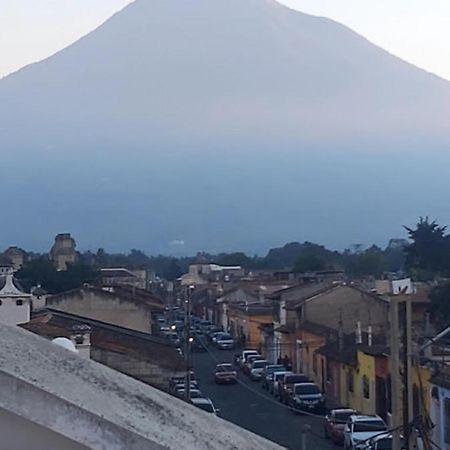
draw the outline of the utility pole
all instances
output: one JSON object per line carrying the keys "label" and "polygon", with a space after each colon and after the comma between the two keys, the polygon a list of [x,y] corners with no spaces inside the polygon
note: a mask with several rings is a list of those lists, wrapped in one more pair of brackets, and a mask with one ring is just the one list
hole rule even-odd
{"label": "utility pole", "polygon": [[390,350],[391,356],[390,360],[391,364],[391,399],[392,419],[391,428],[393,429],[392,434],[393,439],[392,446],[392,450],[400,450],[400,444],[401,408],[400,400],[401,384],[399,366],[399,320],[398,297],[394,295],[390,297]]}
{"label": "utility pole", "polygon": [[415,442],[415,431],[411,424],[414,418],[413,413],[413,394],[412,371],[412,319],[411,302],[408,298],[404,298],[404,350],[404,365],[403,367],[404,379],[403,383],[404,387],[403,391],[404,395],[404,434],[407,450],[413,450]]}
{"label": "utility pole", "polygon": [[191,398],[191,379],[192,353],[191,348],[192,338],[190,334],[191,322],[191,291],[194,286],[187,286],[185,293],[185,319],[184,323],[185,329],[185,354],[187,370],[185,384],[185,395],[188,400],[192,399]]}

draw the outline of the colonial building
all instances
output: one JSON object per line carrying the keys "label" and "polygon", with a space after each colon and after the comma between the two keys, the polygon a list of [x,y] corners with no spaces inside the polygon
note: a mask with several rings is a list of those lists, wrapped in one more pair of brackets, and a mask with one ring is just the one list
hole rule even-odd
{"label": "colonial building", "polygon": [[48,297],[46,302],[48,307],[60,311],[96,320],[147,333],[152,333],[155,314],[163,312],[164,308],[162,301],[150,292],[133,287],[117,285],[105,288],[86,286]]}
{"label": "colonial building", "polygon": [[0,322],[9,325],[15,325],[28,322],[30,320],[31,304],[31,295],[24,292],[17,281],[14,278],[12,274],[0,277]]}
{"label": "colonial building", "polygon": [[76,250],[76,244],[75,239],[71,237],[70,233],[63,233],[59,234],[55,237],[55,241],[50,251],[50,259],[53,263],[58,271],[62,271],[67,270],[68,264],[73,264],[77,262],[79,256]]}
{"label": "colonial building", "polygon": [[104,268],[100,270],[101,274],[102,284],[106,286],[123,285],[130,286],[142,289],[145,289],[147,284],[146,281],[146,271],[132,271],[128,269],[124,268]]}
{"label": "colonial building", "polygon": [[[74,344],[79,353],[90,357],[94,360],[146,383],[167,390],[169,386],[169,378],[177,376],[184,376],[186,372],[186,366],[184,358],[177,352],[175,347],[166,340],[141,332],[68,313],[52,310],[46,310],[37,315],[29,322],[21,326],[26,329],[49,339],[61,337],[69,338]],[[86,328],[90,332],[85,332]]]}
{"label": "colonial building", "polygon": [[22,249],[18,247],[14,246],[10,246],[4,253],[5,256],[10,259],[13,265],[15,271],[16,271],[22,268],[26,261],[27,261],[28,257],[27,253]]}

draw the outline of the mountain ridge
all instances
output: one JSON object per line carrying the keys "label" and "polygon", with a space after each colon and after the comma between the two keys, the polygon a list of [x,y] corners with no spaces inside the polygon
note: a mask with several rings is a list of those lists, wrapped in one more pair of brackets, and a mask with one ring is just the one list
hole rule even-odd
{"label": "mountain ridge", "polygon": [[[450,83],[392,55],[346,27],[333,21],[304,14],[269,0],[136,0],[89,34],[55,55],[0,80],[0,145],[3,150],[1,174],[10,191],[11,213],[0,228],[5,236],[18,243],[17,233],[26,233],[25,222],[35,222],[37,237],[49,226],[57,232],[66,229],[97,245],[144,248],[149,241],[157,251],[166,251],[171,240],[186,240],[186,251],[241,249],[252,252],[290,240],[316,240],[332,247],[347,245],[350,240],[383,243],[404,223],[411,223],[417,215],[450,214],[434,201],[447,186],[425,173],[431,190],[425,197],[414,184],[429,163],[418,158],[443,150],[439,170],[447,164],[450,108]],[[319,234],[327,234],[334,223],[337,228],[328,241]],[[411,196],[420,200],[414,213],[409,203]],[[32,200],[26,193],[30,186],[36,186]],[[348,232],[352,220],[359,233]],[[397,188],[392,205],[385,202]],[[296,209],[293,198],[304,207]],[[189,213],[179,214],[189,204]]]}

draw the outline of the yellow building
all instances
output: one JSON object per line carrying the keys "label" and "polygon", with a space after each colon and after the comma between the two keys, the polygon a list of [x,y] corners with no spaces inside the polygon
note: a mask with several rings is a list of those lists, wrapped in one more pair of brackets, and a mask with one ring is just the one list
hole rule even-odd
{"label": "yellow building", "polygon": [[271,324],[273,320],[272,309],[271,307],[263,305],[229,305],[227,313],[230,326],[230,331],[233,336],[241,342],[245,342],[245,346],[249,348],[260,348],[262,340],[261,329],[262,325]]}

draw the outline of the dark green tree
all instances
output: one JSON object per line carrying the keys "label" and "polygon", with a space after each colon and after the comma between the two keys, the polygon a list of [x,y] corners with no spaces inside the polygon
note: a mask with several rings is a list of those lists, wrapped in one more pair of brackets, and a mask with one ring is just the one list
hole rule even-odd
{"label": "dark green tree", "polygon": [[386,257],[383,251],[378,246],[373,246],[359,253],[352,253],[348,251],[344,254],[344,264],[346,273],[355,277],[363,277],[372,276],[378,279],[387,269]]}
{"label": "dark green tree", "polygon": [[432,307],[432,312],[434,316],[435,320],[443,325],[447,325],[450,320],[450,282],[445,282],[433,288],[430,294],[431,303]]}
{"label": "dark green tree", "polygon": [[445,234],[446,226],[440,226],[434,221],[430,222],[428,218],[421,217],[415,229],[405,227],[412,242],[405,248],[406,258],[405,263],[408,270],[413,277],[420,280],[430,280],[449,273],[450,265],[450,241],[449,236]]}

